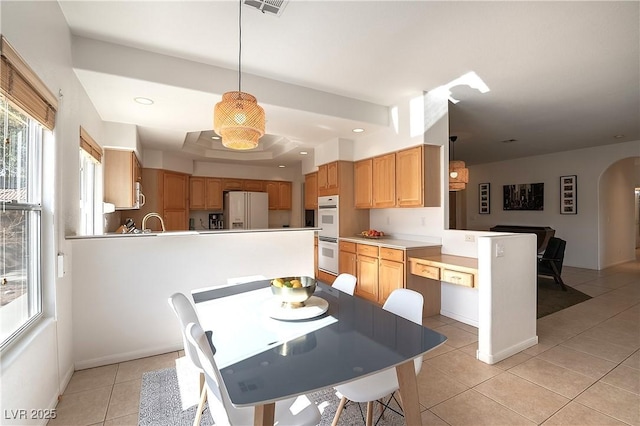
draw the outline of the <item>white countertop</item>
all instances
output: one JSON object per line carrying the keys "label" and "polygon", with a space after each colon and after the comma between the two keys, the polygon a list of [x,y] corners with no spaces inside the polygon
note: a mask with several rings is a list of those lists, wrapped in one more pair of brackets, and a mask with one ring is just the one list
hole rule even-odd
{"label": "white countertop", "polygon": [[279,228],[257,229],[252,229],[248,230],[238,229],[231,230],[227,229],[211,230],[195,230],[175,231],[159,232],[137,233],[110,233],[99,235],[73,235],[64,237],[67,239],[91,239],[114,238],[127,238],[150,237],[155,237],[160,236],[164,237],[190,235],[228,234],[239,233],[273,232],[317,231],[321,228],[304,227],[306,228]]}
{"label": "white countertop", "polygon": [[435,243],[431,242],[396,239],[392,237],[383,237],[379,239],[371,239],[355,236],[353,237],[339,237],[339,240],[344,241],[348,241],[356,243],[366,244],[398,249],[409,249],[429,247],[440,247],[441,243]]}

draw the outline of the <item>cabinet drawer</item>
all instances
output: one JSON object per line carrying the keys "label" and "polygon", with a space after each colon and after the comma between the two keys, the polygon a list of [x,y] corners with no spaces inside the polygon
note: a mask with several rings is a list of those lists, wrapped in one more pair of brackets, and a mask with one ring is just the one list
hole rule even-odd
{"label": "cabinet drawer", "polygon": [[404,262],[404,250],[387,248],[385,247],[380,247],[380,258],[383,259],[395,261],[400,262]]}
{"label": "cabinet drawer", "polygon": [[440,280],[440,268],[416,262],[410,262],[410,273],[416,275],[435,280]]}
{"label": "cabinet drawer", "polygon": [[379,248],[380,247],[371,245],[365,244],[357,244],[357,254],[360,255],[368,256],[373,257],[378,257],[379,253]]}
{"label": "cabinet drawer", "polygon": [[340,241],[339,244],[339,250],[352,253],[356,253],[356,243],[352,242],[344,241]]}
{"label": "cabinet drawer", "polygon": [[447,269],[443,269],[442,276],[442,281],[448,282],[454,284],[470,287],[474,287],[474,280],[473,274]]}

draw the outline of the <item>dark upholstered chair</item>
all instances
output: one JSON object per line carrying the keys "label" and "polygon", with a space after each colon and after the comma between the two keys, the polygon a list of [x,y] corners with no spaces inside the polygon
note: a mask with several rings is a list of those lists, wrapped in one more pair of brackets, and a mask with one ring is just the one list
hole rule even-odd
{"label": "dark upholstered chair", "polygon": [[551,237],[548,243],[543,255],[538,259],[537,272],[538,275],[551,276],[556,283],[560,285],[563,291],[567,291],[566,287],[561,277],[562,268],[566,244],[565,240],[555,237]]}

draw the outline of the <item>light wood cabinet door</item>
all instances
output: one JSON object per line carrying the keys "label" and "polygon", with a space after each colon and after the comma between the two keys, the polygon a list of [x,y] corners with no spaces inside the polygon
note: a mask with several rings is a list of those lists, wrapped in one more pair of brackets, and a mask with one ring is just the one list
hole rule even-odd
{"label": "light wood cabinet door", "polygon": [[279,205],[279,193],[278,182],[272,181],[266,181],[265,184],[265,188],[268,195],[268,202],[269,210],[277,210]]}
{"label": "light wood cabinet door", "polygon": [[373,179],[373,159],[366,159],[354,163],[354,190],[355,208],[369,208],[373,207],[372,179]]}
{"label": "light wood cabinet door", "polygon": [[189,203],[190,209],[195,210],[202,210],[206,208],[206,178],[200,177],[189,177],[189,185],[190,189],[189,192],[190,196],[189,199]]}
{"label": "light wood cabinet door", "polygon": [[140,182],[142,174],[139,161],[138,161],[134,151],[121,150],[115,149],[105,149],[103,161],[104,173],[104,198],[105,202],[114,204],[117,209],[129,209],[133,207],[135,203],[135,182]]}
{"label": "light wood cabinet door", "polygon": [[223,180],[222,178],[223,187],[223,191],[242,191],[243,189],[243,180],[241,179],[224,178]]}
{"label": "light wood cabinet door", "polygon": [[326,164],[318,166],[317,178],[318,180],[318,188],[319,194],[324,191],[325,191],[325,193],[328,188],[328,183],[327,170],[328,166],[329,165]]}
{"label": "light wood cabinet door", "polygon": [[339,195],[339,166],[338,162],[334,162],[318,166],[318,195],[322,196]]}
{"label": "light wood cabinet door", "polygon": [[223,208],[223,199],[222,180],[217,178],[206,178],[206,208],[209,210],[216,210],[221,211]]}
{"label": "light wood cabinet door", "polygon": [[416,147],[396,152],[396,177],[397,207],[418,207],[423,206],[424,183],[423,164],[423,150],[421,145]]}
{"label": "light wood cabinet door", "polygon": [[338,162],[332,162],[327,165],[327,189],[330,191],[335,191],[328,195],[338,194],[337,189],[338,191],[339,185],[339,181]]}
{"label": "light wood cabinet door", "polygon": [[341,250],[339,253],[339,273],[347,273],[357,277],[357,257],[355,253],[347,251]]}
{"label": "light wood cabinet door", "polygon": [[278,182],[278,210],[291,210],[292,206],[292,182]]}
{"label": "light wood cabinet door", "polygon": [[378,258],[363,256],[357,256],[357,283],[355,293],[359,296],[374,302],[378,302],[378,270],[379,263]]}
{"label": "light wood cabinet door", "polygon": [[305,175],[305,183],[304,208],[308,210],[317,210],[318,192],[318,176],[317,172],[316,172]]}
{"label": "light wood cabinet door", "polygon": [[163,180],[163,208],[166,210],[187,209],[187,183],[188,175],[164,171]]}
{"label": "light wood cabinet door", "polygon": [[188,229],[188,210],[165,210],[163,217],[164,222],[166,231],[179,231]]}
{"label": "light wood cabinet door", "polygon": [[396,172],[395,165],[395,153],[392,153],[373,158],[372,172],[373,174],[372,188],[373,198],[373,207],[378,208],[383,208],[394,207],[396,203],[396,194],[395,190],[396,184],[395,176]]}
{"label": "light wood cabinet door", "polygon": [[264,181],[258,180],[244,180],[243,183],[243,190],[245,191],[256,192],[263,192],[265,191],[264,186]]}
{"label": "light wood cabinet door", "polygon": [[395,290],[404,287],[405,283],[405,263],[399,262],[382,259],[381,258],[379,266],[379,284],[378,303],[382,305],[384,304],[391,293]]}

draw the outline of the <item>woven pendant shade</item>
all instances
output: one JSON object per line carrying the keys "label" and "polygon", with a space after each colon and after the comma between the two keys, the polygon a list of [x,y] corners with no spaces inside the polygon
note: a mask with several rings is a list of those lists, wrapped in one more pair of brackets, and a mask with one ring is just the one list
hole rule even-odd
{"label": "woven pendant shade", "polygon": [[215,105],[214,114],[214,131],[221,136],[223,146],[231,149],[242,150],[254,149],[258,144],[259,138],[263,136],[265,132],[265,114],[263,108],[257,104],[257,100],[253,95],[239,91],[231,91],[223,94],[222,101]]}
{"label": "woven pendant shade", "polygon": [[[469,180],[469,172],[465,165],[464,161],[450,161],[449,166],[449,191],[455,191],[464,190]],[[454,177],[452,177],[452,173]]]}

